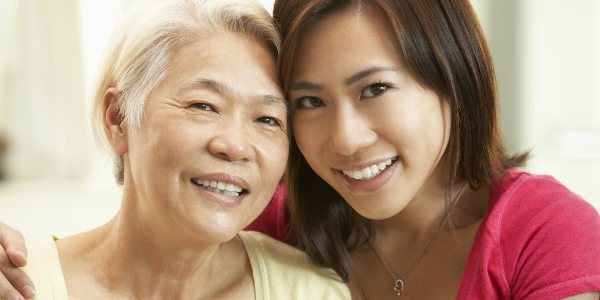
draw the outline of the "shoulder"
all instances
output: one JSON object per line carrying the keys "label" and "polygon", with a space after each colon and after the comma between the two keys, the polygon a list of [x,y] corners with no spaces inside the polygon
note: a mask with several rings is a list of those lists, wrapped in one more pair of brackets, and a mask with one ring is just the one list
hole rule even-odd
{"label": "shoulder", "polygon": [[333,270],[321,267],[312,262],[306,253],[288,245],[275,240],[261,233],[247,231],[238,233],[244,244],[252,266],[255,284],[257,299],[350,299],[350,294],[347,287]]}
{"label": "shoulder", "polygon": [[490,196],[492,208],[489,212],[489,216],[493,223],[487,226],[499,226],[498,230],[516,230],[521,233],[526,227],[551,226],[556,226],[555,230],[574,228],[581,228],[600,229],[600,216],[595,208],[579,196],[571,191],[551,176],[543,175],[537,175],[511,170],[502,182],[496,186]]}
{"label": "shoulder", "polygon": [[549,247],[555,252],[561,245],[572,250],[579,247],[582,251],[591,251],[600,250],[600,216],[595,208],[579,196],[568,189],[551,176],[535,175],[523,172],[510,171],[500,186],[490,193],[490,205],[494,205],[488,211],[488,219],[485,226],[489,234],[496,237],[494,242],[513,250],[528,248],[539,252]]}
{"label": "shoulder", "polygon": [[554,202],[569,199],[583,201],[579,196],[569,190],[552,176],[548,175],[536,175],[525,172],[521,172],[513,170],[508,170],[503,180],[494,185],[493,192],[499,201],[510,199],[535,199],[546,202]]}
{"label": "shoulder", "polygon": [[64,300],[68,299],[66,287],[54,238],[51,237],[44,240],[31,242],[27,243],[28,257],[28,263],[23,269],[27,275],[31,278],[36,288],[36,296],[32,299],[41,300],[51,299]]}
{"label": "shoulder", "polygon": [[499,277],[503,279],[506,288],[517,299],[532,296],[551,299],[553,297],[560,298],[600,289],[600,247],[600,217],[596,209],[576,194],[570,191],[551,176],[535,175],[523,172],[509,171],[504,180],[498,184],[490,194],[490,206],[485,224],[484,247],[488,247],[490,256],[489,267],[496,265]]}

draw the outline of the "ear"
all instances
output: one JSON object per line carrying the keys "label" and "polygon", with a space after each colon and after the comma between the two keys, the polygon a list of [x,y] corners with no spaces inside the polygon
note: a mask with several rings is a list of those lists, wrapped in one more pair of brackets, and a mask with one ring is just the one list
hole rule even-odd
{"label": "ear", "polygon": [[105,133],[114,151],[119,154],[123,155],[128,151],[127,134],[124,119],[117,102],[121,94],[116,88],[112,87],[105,92],[103,99],[104,105],[104,117],[103,121]]}

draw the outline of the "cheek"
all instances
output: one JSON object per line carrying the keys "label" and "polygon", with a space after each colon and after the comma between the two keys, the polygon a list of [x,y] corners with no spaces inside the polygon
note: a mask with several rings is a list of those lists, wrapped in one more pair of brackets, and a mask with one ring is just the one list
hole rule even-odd
{"label": "cheek", "polygon": [[141,157],[137,159],[137,163],[141,165],[146,169],[144,173],[152,177],[152,181],[165,183],[168,182],[177,181],[182,167],[191,165],[193,160],[197,158],[197,154],[207,136],[206,132],[192,126],[186,126],[182,121],[172,120],[165,122],[159,122],[154,124],[150,124],[143,129],[144,133],[140,138],[139,145],[141,146],[139,150]]}
{"label": "cheek", "polygon": [[264,209],[272,198],[277,186],[281,180],[284,174],[286,168],[289,149],[289,143],[286,135],[285,140],[275,142],[273,141],[265,141],[259,145],[258,167],[261,189],[256,196],[254,204],[252,206],[254,210],[255,214],[249,214],[248,217],[256,218]]}
{"label": "cheek", "polygon": [[444,152],[446,146],[448,141],[450,130],[450,108],[446,101],[440,99],[436,96],[431,96],[427,94],[424,96],[418,93],[413,97],[407,97],[398,101],[391,102],[390,105],[378,108],[377,112],[372,114],[377,116],[376,127],[379,128],[380,139],[387,140],[397,146],[402,155],[406,155],[405,159],[409,159],[414,156],[418,161],[430,156],[437,156]]}
{"label": "cheek", "polygon": [[269,174],[279,178],[284,175],[283,174],[285,170],[289,153],[289,144],[286,138],[285,142],[280,142],[274,145],[268,149],[267,156],[268,161],[267,164],[270,165],[266,168],[262,168]]}
{"label": "cheek", "polygon": [[171,165],[179,160],[190,158],[191,153],[196,152],[199,144],[205,136],[198,130],[192,130],[192,126],[178,126],[177,122],[171,122],[169,123],[156,126],[151,137],[150,138],[152,147],[148,147],[148,151],[156,154],[167,165]]}
{"label": "cheek", "polygon": [[286,135],[285,137],[269,138],[264,139],[262,142],[258,143],[259,147],[260,158],[259,166],[263,183],[269,186],[278,184],[285,170],[289,151],[289,143]]}
{"label": "cheek", "polygon": [[324,137],[326,136],[325,129],[330,126],[325,126],[316,120],[308,121],[298,117],[293,119],[292,126],[294,134],[294,139],[300,150],[305,157],[309,162],[319,156],[320,149],[324,148],[322,144],[326,142]]}
{"label": "cheek", "polygon": [[435,151],[441,155],[445,152],[449,139],[451,127],[451,110],[448,101],[436,97],[435,101],[431,101],[431,104],[428,108],[426,122],[428,125],[427,132],[429,136],[429,145],[432,151]]}

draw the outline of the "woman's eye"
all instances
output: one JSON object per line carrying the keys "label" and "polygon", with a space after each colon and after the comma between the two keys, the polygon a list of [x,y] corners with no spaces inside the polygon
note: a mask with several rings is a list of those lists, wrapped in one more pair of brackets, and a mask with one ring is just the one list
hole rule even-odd
{"label": "woman's eye", "polygon": [[301,106],[305,108],[314,108],[322,106],[324,106],[324,104],[322,100],[318,98],[314,97],[306,97],[302,98],[298,101]]}
{"label": "woman's eye", "polygon": [[197,109],[209,111],[215,111],[215,110],[211,105],[204,103],[194,103],[190,106]]}
{"label": "woman's eye", "polygon": [[381,94],[386,90],[388,89],[388,86],[384,84],[378,84],[373,84],[368,86],[364,89],[361,92],[361,98],[370,98],[375,97]]}
{"label": "woman's eye", "polygon": [[258,122],[273,126],[280,126],[280,122],[276,119],[271,117],[261,117],[257,119]]}

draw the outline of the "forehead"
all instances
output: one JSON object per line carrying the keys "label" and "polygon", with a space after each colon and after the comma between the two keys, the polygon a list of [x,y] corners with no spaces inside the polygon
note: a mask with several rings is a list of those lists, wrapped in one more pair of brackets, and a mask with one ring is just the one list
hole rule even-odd
{"label": "forehead", "polygon": [[267,94],[275,96],[281,96],[281,91],[278,83],[275,60],[268,46],[259,39],[255,37],[231,33],[220,33],[200,38],[196,41],[185,46],[176,51],[169,67],[167,76],[159,87],[168,90],[173,94],[185,92],[189,89],[195,87],[194,82],[215,82],[224,87],[230,92],[249,94]]}
{"label": "forehead", "polygon": [[362,6],[360,7],[349,7],[322,20],[310,26],[303,34],[299,40],[295,61],[294,75],[313,73],[314,66],[326,66],[330,68],[335,67],[336,63],[341,63],[338,65],[347,67],[351,65],[375,65],[389,62],[380,60],[392,60],[401,64],[401,49],[392,27],[386,15],[377,6]]}

